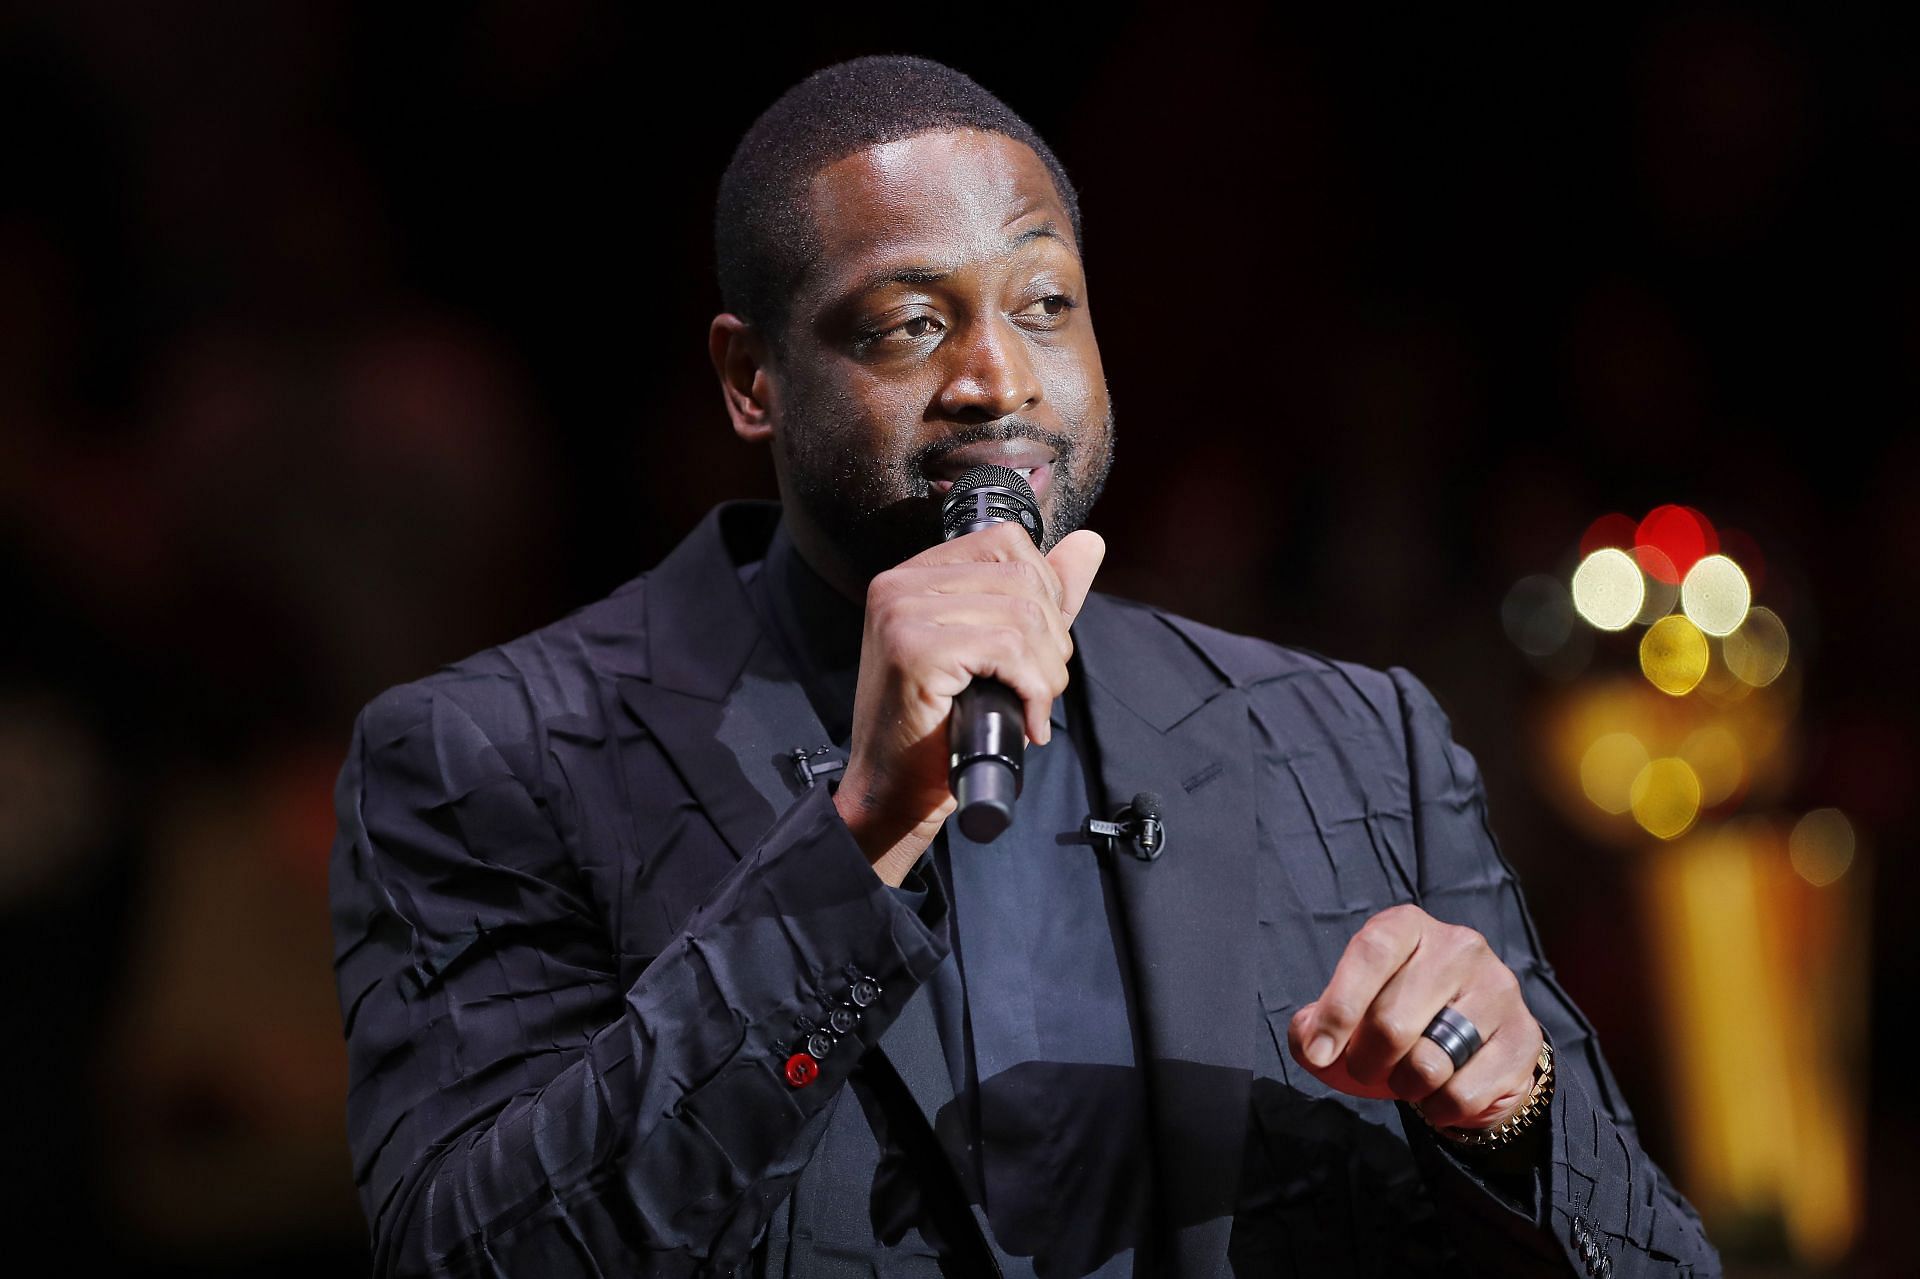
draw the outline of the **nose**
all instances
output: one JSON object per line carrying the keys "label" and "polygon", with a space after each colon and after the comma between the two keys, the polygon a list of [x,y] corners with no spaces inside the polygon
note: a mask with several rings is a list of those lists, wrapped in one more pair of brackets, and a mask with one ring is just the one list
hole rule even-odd
{"label": "nose", "polygon": [[959,341],[946,344],[954,364],[939,393],[938,406],[945,417],[962,421],[994,421],[1031,409],[1043,398],[1039,380],[1022,337],[1003,316],[991,315],[968,326]]}

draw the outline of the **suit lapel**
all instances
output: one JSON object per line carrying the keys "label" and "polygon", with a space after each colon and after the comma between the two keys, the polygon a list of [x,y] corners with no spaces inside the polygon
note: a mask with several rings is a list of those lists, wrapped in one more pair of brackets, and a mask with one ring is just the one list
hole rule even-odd
{"label": "suit lapel", "polygon": [[[800,684],[764,628],[738,577],[738,565],[763,555],[778,516],[778,505],[740,501],[719,506],[647,577],[646,623],[649,679],[623,678],[620,698],[647,729],[736,856],[744,856],[806,788],[793,769],[791,751],[827,745],[830,740]],[[887,1037],[894,1042],[888,1051],[929,1125],[954,1095],[925,999],[910,1001]],[[932,1044],[931,1054],[910,1052],[916,1035]],[[929,1070],[923,1057],[941,1066]]]}
{"label": "suit lapel", "polygon": [[1143,1033],[1167,1273],[1210,1276],[1222,1271],[1244,1150],[1257,1008],[1255,968],[1255,809],[1246,693],[1232,685],[1168,624],[1150,611],[1094,595],[1075,623],[1075,633],[1086,682],[1086,703],[1098,754],[1099,790],[1110,814],[1142,790],[1160,795],[1167,832],[1165,852],[1151,864],[1123,854],[1113,857],[1117,890],[1126,924]]}
{"label": "suit lapel", "polygon": [[621,679],[621,699],[645,725],[737,857],[745,854],[804,789],[788,757],[795,748],[813,749],[829,740],[804,692],[765,633],[739,579],[738,565],[764,553],[779,507],[763,503],[728,503],[718,507],[646,578],[647,679]]}

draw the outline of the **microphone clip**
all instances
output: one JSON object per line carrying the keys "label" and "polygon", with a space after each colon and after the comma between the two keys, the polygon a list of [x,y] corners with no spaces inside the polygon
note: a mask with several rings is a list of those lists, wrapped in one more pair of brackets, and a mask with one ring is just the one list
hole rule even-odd
{"label": "microphone clip", "polygon": [[824,745],[810,752],[805,747],[796,747],[787,755],[797,782],[810,790],[820,778],[842,770],[847,766],[845,760],[825,759],[834,749],[828,745]]}
{"label": "microphone clip", "polygon": [[1108,852],[1123,849],[1139,860],[1150,862],[1157,860],[1165,848],[1166,830],[1160,815],[1161,807],[1159,797],[1151,792],[1140,792],[1109,821],[1088,817],[1082,829],[1096,847]]}

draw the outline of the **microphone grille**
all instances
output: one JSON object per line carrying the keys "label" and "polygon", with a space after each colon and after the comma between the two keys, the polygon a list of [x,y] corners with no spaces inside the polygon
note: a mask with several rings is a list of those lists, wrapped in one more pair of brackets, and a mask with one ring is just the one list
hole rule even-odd
{"label": "microphone grille", "polygon": [[1129,806],[1133,815],[1139,818],[1157,818],[1161,817],[1162,803],[1158,793],[1143,790],[1134,796]]}
{"label": "microphone grille", "polygon": [[992,464],[981,464],[966,471],[955,481],[944,500],[942,508],[943,538],[950,540],[991,522],[1018,522],[1026,528],[1036,546],[1043,546],[1044,528],[1035,496],[1029,483],[1018,471]]}

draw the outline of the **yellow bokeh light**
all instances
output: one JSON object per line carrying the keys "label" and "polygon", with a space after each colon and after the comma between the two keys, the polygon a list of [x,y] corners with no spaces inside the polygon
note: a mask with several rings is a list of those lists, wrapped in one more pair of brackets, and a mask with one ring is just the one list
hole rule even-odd
{"label": "yellow bokeh light", "polygon": [[1691,828],[1699,813],[1701,792],[1700,782],[1693,769],[1684,760],[1674,757],[1652,759],[1636,776],[1630,790],[1630,803],[1635,820],[1648,832],[1663,840],[1675,839]]}
{"label": "yellow bokeh light", "polygon": [[1653,624],[1642,638],[1639,650],[1641,667],[1648,680],[1662,691],[1675,696],[1683,695],[1692,690],[1707,672],[1711,653],[1706,637],[1689,617],[1676,614],[1661,618]]}
{"label": "yellow bokeh light", "polygon": [[1582,757],[1580,769],[1582,787],[1589,800],[1606,813],[1619,814],[1627,812],[1631,805],[1631,790],[1635,779],[1648,763],[1649,753],[1638,738],[1627,732],[1611,732],[1595,740]]}
{"label": "yellow bokeh light", "polygon": [[1644,604],[1645,586],[1641,570],[1632,557],[1618,548],[1602,548],[1587,556],[1574,572],[1571,588],[1574,605],[1581,616],[1599,630],[1620,631],[1633,622]]}
{"label": "yellow bokeh light", "polygon": [[1681,606],[1684,614],[1708,635],[1725,636],[1735,631],[1746,618],[1751,602],[1751,589],[1745,574],[1734,561],[1725,555],[1702,556],[1687,573],[1681,588]]}
{"label": "yellow bokeh light", "polygon": [[1707,671],[1696,691],[1709,705],[1725,710],[1733,707],[1742,702],[1754,692],[1754,686],[1740,679],[1728,668],[1725,658],[1725,641],[1710,641],[1710,647],[1715,656],[1711,660]]}
{"label": "yellow bokeh light", "polygon": [[1831,884],[1847,871],[1853,860],[1856,848],[1856,838],[1851,824],[1840,810],[1832,808],[1810,810],[1793,828],[1788,840],[1789,858],[1794,870],[1809,883],[1817,887]]}
{"label": "yellow bokeh light", "polygon": [[1747,763],[1739,739],[1728,728],[1718,725],[1709,725],[1692,733],[1681,746],[1679,754],[1693,769],[1700,783],[1702,807],[1712,807],[1731,797],[1746,779]]}
{"label": "yellow bokeh light", "polygon": [[1726,637],[1723,646],[1724,659],[1729,669],[1743,682],[1754,687],[1763,687],[1774,682],[1785,668],[1789,651],[1788,636],[1783,622],[1773,611],[1764,607],[1753,607],[1741,625]]}

